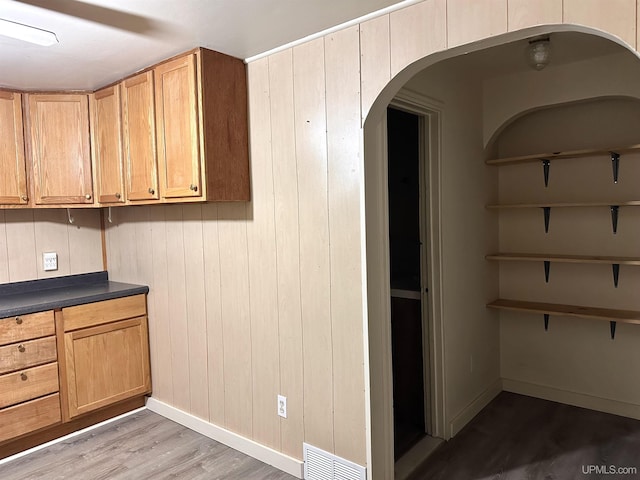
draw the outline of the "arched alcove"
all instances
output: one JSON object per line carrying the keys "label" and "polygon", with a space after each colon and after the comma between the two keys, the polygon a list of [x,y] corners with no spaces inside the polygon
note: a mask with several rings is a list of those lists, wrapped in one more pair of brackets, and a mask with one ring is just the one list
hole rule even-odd
{"label": "arched alcove", "polygon": [[[606,99],[597,108],[611,116],[617,107],[625,109],[624,118],[634,119],[634,108],[623,99],[640,98],[640,65],[637,54],[611,36],[585,27],[552,25],[519,31],[437,53],[419,60],[407,67],[389,82],[372,106],[364,124],[367,271],[372,457],[375,471],[388,471],[394,456],[389,451],[393,438],[389,317],[388,222],[386,206],[386,128],[384,112],[397,93],[403,91],[402,98],[441,105],[439,148],[426,167],[430,173],[429,219],[427,241],[435,285],[429,285],[429,317],[432,346],[431,354],[432,403],[435,435],[447,439],[454,435],[502,389],[502,366],[499,316],[484,305],[500,295],[501,281],[498,265],[485,261],[485,256],[500,248],[500,218],[484,206],[499,201],[499,169],[486,166],[484,161],[500,153],[499,135],[511,124],[513,130],[520,117],[561,104],[590,109],[594,98]],[[523,61],[527,38],[549,33],[556,55],[550,66],[540,72],[529,69]],[[599,141],[592,136],[592,148]]]}

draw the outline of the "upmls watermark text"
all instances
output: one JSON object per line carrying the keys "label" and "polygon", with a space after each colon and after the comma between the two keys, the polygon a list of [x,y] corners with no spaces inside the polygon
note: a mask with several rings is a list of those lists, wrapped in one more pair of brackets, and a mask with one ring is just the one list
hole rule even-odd
{"label": "upmls watermark text", "polygon": [[638,472],[638,468],[634,466],[601,465],[582,465],[581,470],[584,475],[590,475],[594,474],[603,475],[636,475]]}

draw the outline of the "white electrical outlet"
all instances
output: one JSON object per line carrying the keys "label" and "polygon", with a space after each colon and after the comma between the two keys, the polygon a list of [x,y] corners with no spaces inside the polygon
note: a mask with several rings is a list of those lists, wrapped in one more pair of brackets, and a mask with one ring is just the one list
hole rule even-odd
{"label": "white electrical outlet", "polygon": [[44,252],[43,255],[43,267],[44,271],[54,271],[58,269],[58,262],[57,253],[53,252]]}
{"label": "white electrical outlet", "polygon": [[278,395],[278,406],[277,411],[278,415],[284,418],[287,418],[287,399],[286,397],[282,395]]}

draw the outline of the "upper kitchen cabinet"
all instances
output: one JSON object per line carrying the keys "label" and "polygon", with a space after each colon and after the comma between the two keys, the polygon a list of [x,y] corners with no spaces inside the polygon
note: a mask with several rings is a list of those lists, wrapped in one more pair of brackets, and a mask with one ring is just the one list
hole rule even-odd
{"label": "upper kitchen cabinet", "polygon": [[129,202],[158,200],[158,187],[155,116],[153,71],[148,71],[124,80],[121,85],[125,169],[126,169],[126,192]]}
{"label": "upper kitchen cabinet", "polygon": [[161,199],[166,202],[211,201],[245,201],[250,199],[248,148],[248,131],[246,73],[244,64],[241,60],[216,52],[201,48],[156,66],[154,70],[155,76],[156,112]]}
{"label": "upper kitchen cabinet", "polygon": [[22,205],[28,203],[26,176],[21,99],[20,93],[7,91],[0,91],[0,172],[0,205]]}
{"label": "upper kitchen cabinet", "polygon": [[88,94],[25,94],[26,115],[29,159],[31,163],[32,191],[36,205],[93,204],[92,174],[91,169]]}
{"label": "upper kitchen cabinet", "polygon": [[92,151],[95,193],[98,203],[117,204],[125,202],[124,174],[123,161],[121,107],[120,96],[120,89],[118,85],[101,89],[90,96],[90,112]]}

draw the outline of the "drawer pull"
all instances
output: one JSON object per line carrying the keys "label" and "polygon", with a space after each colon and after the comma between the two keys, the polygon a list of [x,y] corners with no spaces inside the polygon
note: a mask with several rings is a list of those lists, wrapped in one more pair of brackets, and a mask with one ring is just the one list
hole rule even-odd
{"label": "drawer pull", "polygon": [[22,318],[18,316],[15,318],[16,324],[21,325],[23,322]]}
{"label": "drawer pull", "polygon": [[18,349],[20,353],[24,353],[26,349],[25,350],[24,344],[23,346],[22,344],[18,346]]}
{"label": "drawer pull", "polygon": [[28,380],[28,378],[26,374],[25,373],[21,373],[21,380],[24,381]]}

